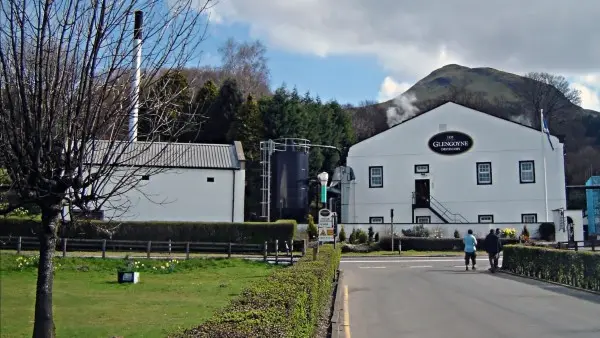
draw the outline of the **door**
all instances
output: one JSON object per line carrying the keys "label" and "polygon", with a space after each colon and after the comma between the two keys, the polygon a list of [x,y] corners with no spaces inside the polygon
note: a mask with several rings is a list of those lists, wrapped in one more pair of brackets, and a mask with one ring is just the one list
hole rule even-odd
{"label": "door", "polygon": [[415,182],[415,206],[420,208],[425,207],[429,207],[430,195],[430,179],[416,179]]}

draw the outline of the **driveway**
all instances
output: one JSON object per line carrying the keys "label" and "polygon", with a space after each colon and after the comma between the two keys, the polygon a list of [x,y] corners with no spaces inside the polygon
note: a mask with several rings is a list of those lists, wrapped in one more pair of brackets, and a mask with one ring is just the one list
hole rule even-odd
{"label": "driveway", "polygon": [[344,258],[340,266],[344,271],[344,283],[348,288],[349,317],[351,338],[369,337],[430,338],[536,338],[543,337],[600,338],[600,296],[554,285],[487,271],[488,261],[479,261],[479,271],[464,271],[464,261],[460,258],[374,258]]}

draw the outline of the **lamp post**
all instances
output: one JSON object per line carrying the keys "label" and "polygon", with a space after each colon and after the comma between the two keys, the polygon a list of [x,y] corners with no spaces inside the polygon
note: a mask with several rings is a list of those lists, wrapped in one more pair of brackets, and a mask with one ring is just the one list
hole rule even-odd
{"label": "lamp post", "polygon": [[322,172],[317,175],[317,177],[321,185],[321,196],[320,201],[326,209],[327,205],[327,184],[329,176],[327,172]]}

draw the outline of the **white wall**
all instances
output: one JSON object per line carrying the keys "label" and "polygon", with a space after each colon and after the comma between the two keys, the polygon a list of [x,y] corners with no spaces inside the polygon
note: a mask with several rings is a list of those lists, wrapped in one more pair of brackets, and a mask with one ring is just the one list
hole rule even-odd
{"label": "white wall", "polygon": [[[521,222],[521,213],[537,213],[539,222],[546,221],[542,148],[542,140],[546,151],[549,213],[552,222],[551,210],[566,207],[563,146],[556,137],[551,137],[555,150],[551,150],[546,137],[538,131],[451,103],[448,103],[402,124],[385,131],[350,148],[347,163],[354,171],[357,181],[351,185],[355,191],[350,193],[348,219],[343,221],[350,223],[369,223],[369,217],[383,216],[385,222],[389,222],[390,209],[395,208],[395,222],[412,223],[412,195],[415,179],[430,178],[431,195],[452,212],[461,214],[470,222],[478,222],[478,214],[493,214],[495,222]],[[428,139],[441,131],[440,124],[446,124],[446,131],[459,131],[467,134],[474,140],[474,145],[468,152],[457,155],[441,155],[429,150]],[[535,182],[531,184],[519,184],[519,164],[520,160],[535,160]],[[476,174],[476,162],[492,162],[492,185],[477,185]],[[383,166],[383,188],[369,188],[369,166]],[[430,174],[414,174],[415,164],[429,164]]]}
{"label": "white wall", "polygon": [[[120,211],[110,210],[105,211],[105,218],[114,217],[115,220],[128,221],[187,221],[244,222],[244,204],[245,170],[188,169],[171,169],[171,170],[154,175],[147,181],[141,181],[137,188],[123,195],[110,199],[112,206],[117,206],[123,203],[130,202],[130,207],[124,214]],[[214,178],[214,182],[206,182],[209,177]],[[234,174],[235,176],[235,200],[233,200],[234,192]]]}

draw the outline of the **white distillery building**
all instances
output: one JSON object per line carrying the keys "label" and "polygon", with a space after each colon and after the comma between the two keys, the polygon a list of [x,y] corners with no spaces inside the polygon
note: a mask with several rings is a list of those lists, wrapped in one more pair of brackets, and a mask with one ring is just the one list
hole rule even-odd
{"label": "white distillery building", "polygon": [[[142,164],[145,166],[135,169],[140,181],[135,188],[110,199],[102,211],[104,220],[123,221],[173,221],[244,222],[245,166],[245,158],[241,142],[236,141],[232,144],[214,144],[168,143],[157,142],[149,143],[137,141],[130,144],[129,147],[141,147],[143,154],[139,156],[130,156],[132,160],[124,160],[107,185],[107,190],[118,181],[121,172]],[[101,156],[95,156],[99,161]]]}
{"label": "white distillery building", "polygon": [[[355,179],[347,184],[342,204],[342,223],[390,223],[390,209],[394,209],[394,223],[533,223],[553,221],[553,210],[566,208],[566,196],[563,145],[556,136],[549,136],[539,130],[449,102],[432,110],[422,113],[370,138],[356,144],[349,149],[347,164],[353,170]],[[546,160],[546,186],[544,178],[544,153]]]}

